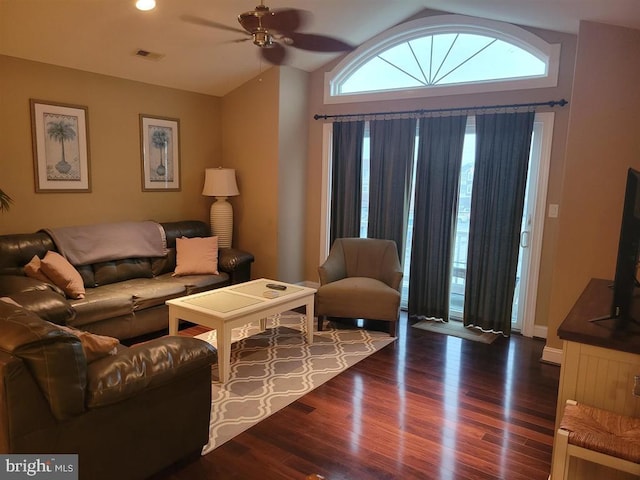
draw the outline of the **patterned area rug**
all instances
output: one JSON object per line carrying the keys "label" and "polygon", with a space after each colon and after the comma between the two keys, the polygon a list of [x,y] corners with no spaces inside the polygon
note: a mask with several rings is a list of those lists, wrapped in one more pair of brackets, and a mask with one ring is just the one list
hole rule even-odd
{"label": "patterned area rug", "polygon": [[470,340],[487,344],[491,344],[498,336],[496,334],[485,332],[475,328],[467,328],[459,321],[452,321],[446,322],[427,320],[422,320],[412,325],[412,327],[433,332],[454,336]]}
{"label": "patterned area rug", "polygon": [[[230,380],[222,385],[217,380],[217,365],[213,366],[212,405],[209,443],[202,449],[204,455],[302,396],[393,341],[387,333],[342,326],[328,322],[323,328],[323,332],[315,332],[313,345],[307,345],[304,335],[304,316],[293,312],[287,312],[268,319],[266,330],[261,333],[257,324],[252,324],[233,330],[231,357]],[[215,330],[196,336],[216,346]]]}

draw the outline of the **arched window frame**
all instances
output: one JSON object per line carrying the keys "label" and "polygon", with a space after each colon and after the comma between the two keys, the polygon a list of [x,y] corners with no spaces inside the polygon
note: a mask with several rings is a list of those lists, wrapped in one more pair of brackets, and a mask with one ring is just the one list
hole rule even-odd
{"label": "arched window frame", "polygon": [[[401,24],[384,32],[368,41],[349,54],[330,71],[325,74],[324,104],[330,104],[402,99],[523,89],[557,87],[560,53],[560,44],[551,44],[527,30],[511,24],[464,16],[447,14],[421,18]],[[408,41],[427,36],[447,33],[467,33],[493,37],[514,45],[534,55],[546,64],[546,73],[541,76],[527,77],[463,83],[344,94],[339,93],[339,87],[354,72],[377,55],[391,48]]]}

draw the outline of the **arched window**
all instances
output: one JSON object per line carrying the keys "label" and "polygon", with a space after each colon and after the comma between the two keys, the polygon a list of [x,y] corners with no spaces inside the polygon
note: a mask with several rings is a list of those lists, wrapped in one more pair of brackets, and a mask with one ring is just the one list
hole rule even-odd
{"label": "arched window", "polygon": [[370,40],[343,59],[326,77],[325,103],[334,103],[432,96],[557,86],[560,45],[550,44],[532,33],[513,25],[457,15],[437,15],[404,23]]}

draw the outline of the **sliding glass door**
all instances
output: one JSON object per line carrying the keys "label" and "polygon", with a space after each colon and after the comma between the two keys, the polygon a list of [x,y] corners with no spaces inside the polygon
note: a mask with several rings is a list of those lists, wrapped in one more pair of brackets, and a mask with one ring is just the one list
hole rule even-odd
{"label": "sliding glass door", "polygon": [[[536,197],[540,195],[546,196],[547,169],[541,168],[545,155],[549,155],[544,146],[544,142],[549,143],[552,127],[553,114],[543,114],[536,117],[532,142],[526,194],[520,241],[520,251],[512,316],[513,330],[520,330],[526,313],[525,300],[530,278],[537,279],[538,264],[532,264],[531,250],[534,246],[539,249],[539,245],[533,245],[534,241],[541,242],[542,236],[536,229],[541,230],[544,222],[544,215],[540,220],[540,206],[544,207],[544,200]],[[468,117],[464,143],[456,224],[455,244],[452,261],[450,308],[452,320],[461,320],[463,312],[470,214],[475,155],[475,117]],[[366,126],[363,149],[362,185],[361,237],[367,237],[369,182],[369,134]],[[412,199],[409,215],[407,241],[403,247],[405,252],[404,273],[402,288],[402,307],[407,307],[410,272],[411,245],[414,211]],[[535,284],[531,283],[531,288],[535,288]],[[539,183],[544,182],[544,189]]]}

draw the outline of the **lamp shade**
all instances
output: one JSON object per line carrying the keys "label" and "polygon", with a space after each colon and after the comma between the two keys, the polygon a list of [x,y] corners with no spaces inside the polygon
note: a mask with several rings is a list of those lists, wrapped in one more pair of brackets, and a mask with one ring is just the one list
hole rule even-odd
{"label": "lamp shade", "polygon": [[225,168],[207,168],[205,171],[205,180],[202,195],[220,197],[226,197],[239,195],[239,191],[236,182],[235,173],[235,169]]}

